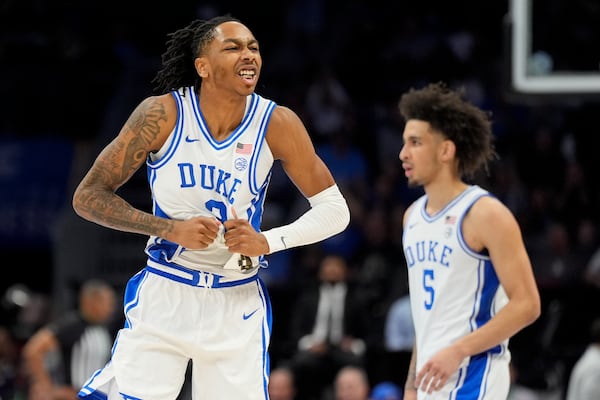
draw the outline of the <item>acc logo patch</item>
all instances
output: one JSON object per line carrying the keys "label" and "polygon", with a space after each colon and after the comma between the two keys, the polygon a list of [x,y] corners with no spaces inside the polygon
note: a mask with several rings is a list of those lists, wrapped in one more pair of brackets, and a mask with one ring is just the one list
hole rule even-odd
{"label": "acc logo patch", "polygon": [[235,167],[238,171],[242,171],[248,168],[248,160],[244,158],[240,157],[236,159],[235,159],[234,163]]}

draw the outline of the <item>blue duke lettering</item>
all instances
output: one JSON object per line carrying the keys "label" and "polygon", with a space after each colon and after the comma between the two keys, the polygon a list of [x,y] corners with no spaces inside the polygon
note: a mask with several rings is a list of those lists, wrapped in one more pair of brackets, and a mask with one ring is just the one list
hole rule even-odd
{"label": "blue duke lettering", "polygon": [[[236,178],[232,178],[231,173],[217,168],[213,165],[199,164],[199,169],[197,171],[199,178],[199,186],[204,189],[213,190],[217,193],[226,197],[232,205],[234,201],[233,195],[242,181]],[[189,188],[198,186],[194,166],[190,163],[178,163],[181,182],[180,187],[185,188]]]}
{"label": "blue duke lettering", "polygon": [[425,262],[425,261],[438,264],[445,267],[449,267],[449,262],[448,257],[453,252],[452,248],[445,245],[440,247],[440,243],[436,241],[427,241],[423,240],[409,245],[405,248],[406,260],[409,267],[414,266],[416,262]]}

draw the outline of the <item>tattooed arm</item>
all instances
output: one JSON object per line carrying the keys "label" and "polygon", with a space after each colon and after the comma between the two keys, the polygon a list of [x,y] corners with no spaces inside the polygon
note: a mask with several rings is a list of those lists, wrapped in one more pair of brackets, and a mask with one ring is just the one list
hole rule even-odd
{"label": "tattooed arm", "polygon": [[163,96],[150,97],[141,102],[131,114],[116,138],[103,149],[76,189],[73,198],[73,207],[77,214],[85,219],[106,227],[122,231],[150,235],[155,235],[180,244],[188,248],[203,248],[212,243],[217,233],[219,224],[216,219],[199,217],[184,221],[176,221],[158,217],[134,207],[116,193],[117,189],[127,182],[140,167],[144,164],[149,153],[160,149],[174,128],[177,116],[176,104],[172,96],[168,94]]}

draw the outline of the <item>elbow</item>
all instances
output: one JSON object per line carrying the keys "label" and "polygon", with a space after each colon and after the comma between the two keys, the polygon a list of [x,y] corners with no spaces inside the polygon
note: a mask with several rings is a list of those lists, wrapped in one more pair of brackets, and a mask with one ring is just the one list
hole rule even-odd
{"label": "elbow", "polygon": [[75,191],[72,198],[72,202],[71,204],[73,209],[77,215],[82,216],[84,215],[82,204],[83,204],[81,200],[82,196],[82,191],[80,187],[77,187]]}
{"label": "elbow", "polygon": [[529,325],[533,323],[540,317],[541,313],[541,301],[539,295],[535,295],[527,303],[525,315],[526,325]]}
{"label": "elbow", "polygon": [[338,217],[340,232],[344,230],[349,226],[351,218],[351,214],[350,207],[348,199],[344,196],[338,188],[337,191],[337,196],[336,200],[333,205],[338,212],[339,217]]}
{"label": "elbow", "polygon": [[343,232],[347,228],[350,223],[351,216],[349,208],[345,201],[342,203],[336,204],[333,210],[334,211],[331,215],[335,215],[335,221],[332,221],[335,228],[333,234],[337,234]]}
{"label": "elbow", "polygon": [[77,191],[73,194],[71,205],[76,214],[80,215],[80,212],[78,204],[79,204],[77,195]]}
{"label": "elbow", "polygon": [[80,184],[75,190],[72,197],[71,205],[75,213],[79,216],[85,219],[90,219],[92,214],[91,204],[92,205],[98,202],[98,193],[101,192],[97,188]]}
{"label": "elbow", "polygon": [[322,209],[317,216],[318,224],[328,228],[330,234],[335,235],[345,230],[348,226],[350,222],[351,216],[350,208],[345,198],[337,186],[337,185],[329,188],[309,199],[312,208],[317,208]]}
{"label": "elbow", "polygon": [[341,229],[342,231],[347,228],[350,222],[351,214],[348,206],[346,202],[346,204],[344,204],[343,214],[341,220]]}
{"label": "elbow", "polygon": [[536,307],[533,310],[531,316],[531,323],[532,323],[538,319],[541,315],[541,306],[539,302],[538,302]]}
{"label": "elbow", "polygon": [[348,208],[345,203],[343,204],[337,204],[333,207],[330,210],[329,216],[325,219],[321,219],[320,225],[324,227],[328,227],[327,237],[330,237],[339,234],[345,230],[348,226],[350,222],[350,213]]}

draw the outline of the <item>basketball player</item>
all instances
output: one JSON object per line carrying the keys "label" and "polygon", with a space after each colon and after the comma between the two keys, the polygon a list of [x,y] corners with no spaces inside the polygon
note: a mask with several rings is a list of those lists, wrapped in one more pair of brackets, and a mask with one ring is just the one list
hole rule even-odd
{"label": "basketball player", "polygon": [[[305,127],[295,112],[255,93],[262,63],[258,42],[246,26],[231,16],[222,16],[207,20],[197,20],[171,34],[162,58],[163,66],[154,80],[158,94],[142,101],[127,120],[118,135],[100,154],[74,193],[73,207],[84,218],[110,228],[147,235],[147,265],[127,283],[124,302],[126,322],[116,338],[111,361],[85,384],[78,395],[82,398],[175,399],[182,386],[188,361],[192,360],[192,398],[197,399],[266,399],[269,369],[268,347],[271,333],[271,308],[265,286],[258,278],[258,268],[266,266],[265,254],[317,242],[342,231],[350,221],[348,207],[329,170],[317,155]],[[266,193],[274,160],[279,160],[288,176],[311,205],[308,211],[290,224],[260,232],[261,221]],[[145,163],[154,205],[152,214],[133,207],[114,192]]]}
{"label": "basketball player", "polygon": [[403,134],[403,146],[399,154],[409,185],[423,187],[425,193],[406,210],[404,218],[403,248],[408,268],[411,306],[416,338],[405,389],[406,399],[505,400],[509,389],[509,369],[510,353],[507,345],[510,337],[537,319],[540,313],[540,298],[518,223],[507,207],[481,187],[466,183],[466,179],[471,178],[495,156],[489,115],[463,99],[462,93],[450,89],[442,82],[418,90],[412,89],[402,96],[399,105],[400,113],[406,122]]}

